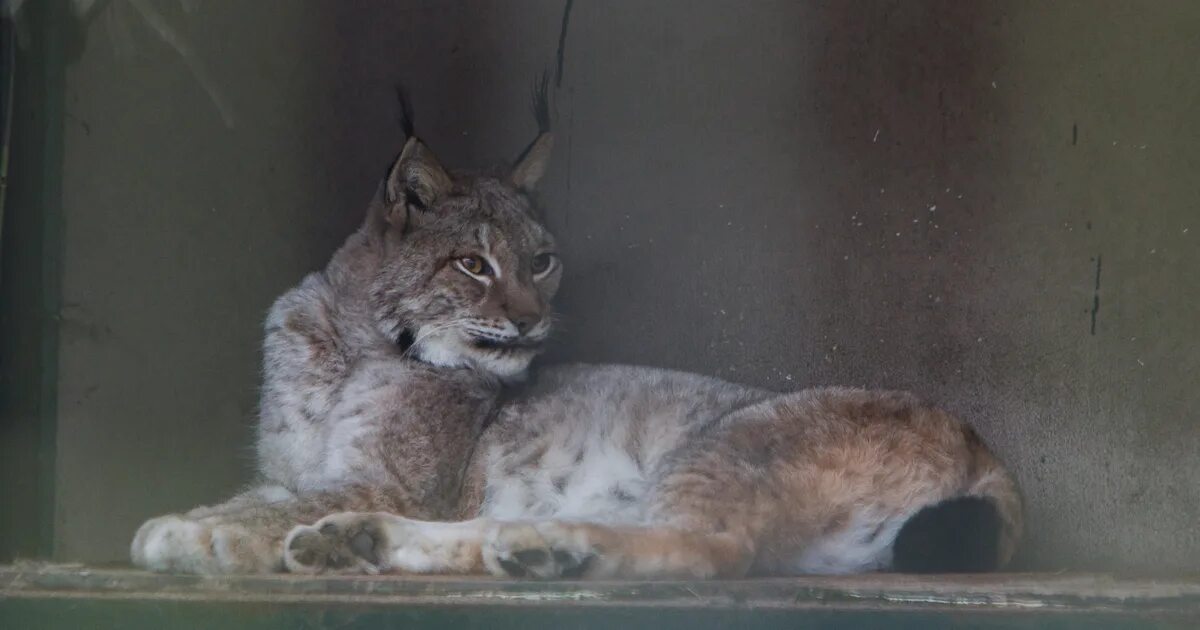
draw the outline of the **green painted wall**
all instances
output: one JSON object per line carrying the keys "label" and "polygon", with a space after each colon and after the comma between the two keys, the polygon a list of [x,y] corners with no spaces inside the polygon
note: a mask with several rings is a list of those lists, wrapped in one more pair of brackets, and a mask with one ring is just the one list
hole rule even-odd
{"label": "green painted wall", "polygon": [[[64,3],[46,2],[28,6],[19,25],[9,21],[0,24],[0,43],[5,61],[2,94],[11,117],[5,142],[6,166],[0,186],[4,186],[0,250],[0,559],[45,557],[53,553],[54,482],[56,463],[55,411],[57,400],[58,313],[62,215],[61,202],[64,68],[68,30],[59,26],[66,14]],[[22,46],[16,46],[17,34],[24,35]]]}
{"label": "green painted wall", "polygon": [[[1182,572],[1199,567],[1200,339],[1200,132],[1200,5],[1190,2],[688,2],[576,2],[565,39],[563,80],[556,92],[560,141],[544,195],[569,268],[561,303],[566,325],[552,359],[634,362],[695,370],[778,389],[832,383],[911,388],[970,419],[1015,471],[1026,491],[1031,532],[1021,560],[1030,568]],[[122,559],[134,527],[147,516],[221,498],[250,478],[260,319],[273,297],[323,261],[357,221],[378,177],[400,145],[390,86],[403,77],[415,97],[419,131],[450,165],[510,159],[534,133],[525,100],[534,74],[555,64],[562,2],[112,2],[90,13],[65,74],[62,200],[63,218],[57,383],[56,556],[91,561]]]}

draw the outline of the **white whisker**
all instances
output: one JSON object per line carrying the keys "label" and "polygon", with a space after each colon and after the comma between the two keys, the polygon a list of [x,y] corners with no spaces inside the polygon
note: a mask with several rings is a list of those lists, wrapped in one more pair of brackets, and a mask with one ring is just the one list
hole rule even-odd
{"label": "white whisker", "polygon": [[414,337],[413,342],[404,351],[401,355],[402,358],[407,358],[415,351],[422,342],[434,335],[459,326],[469,322],[467,318],[457,318],[446,322],[421,329]]}

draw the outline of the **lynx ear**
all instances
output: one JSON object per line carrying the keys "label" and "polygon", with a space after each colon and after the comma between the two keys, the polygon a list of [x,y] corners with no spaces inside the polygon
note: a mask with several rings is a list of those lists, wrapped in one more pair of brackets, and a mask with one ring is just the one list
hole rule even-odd
{"label": "lynx ear", "polygon": [[509,177],[511,182],[520,189],[527,191],[533,191],[545,172],[554,143],[553,135],[548,132],[542,132],[518,160]]}
{"label": "lynx ear", "polygon": [[517,160],[509,176],[511,183],[521,190],[532,192],[545,173],[554,141],[551,132],[551,113],[549,97],[549,72],[543,72],[533,84],[531,96],[531,110],[538,125],[539,134]]}
{"label": "lynx ear", "polygon": [[384,201],[386,205],[385,220],[394,227],[403,228],[410,211],[423,211],[430,207],[436,200],[450,190],[452,182],[450,177],[430,150],[417,138],[409,137],[399,157],[389,172],[384,185]]}

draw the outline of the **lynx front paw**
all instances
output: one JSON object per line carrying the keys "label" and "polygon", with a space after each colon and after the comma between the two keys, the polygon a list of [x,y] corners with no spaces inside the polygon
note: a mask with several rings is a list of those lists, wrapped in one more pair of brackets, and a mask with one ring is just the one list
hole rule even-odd
{"label": "lynx front paw", "polygon": [[284,548],[284,563],[287,569],[294,573],[312,574],[323,573],[362,573],[375,574],[388,568],[386,559],[388,542],[383,524],[376,514],[347,512],[328,516],[310,526],[299,526],[293,529],[286,538]]}
{"label": "lynx front paw", "polygon": [[520,523],[499,523],[489,533],[482,551],[484,564],[493,575],[547,579],[585,577],[597,556],[587,539],[586,532],[573,530],[570,526],[547,522],[534,524]]}
{"label": "lynx front paw", "polygon": [[209,555],[210,533],[200,524],[177,515],[166,515],[147,521],[139,528],[131,545],[131,557],[134,564],[139,567],[160,572],[179,572],[199,573],[202,565]]}
{"label": "lynx front paw", "polygon": [[275,545],[241,526],[189,519],[179,515],[167,515],[149,520],[140,527],[131,545],[131,558],[136,566],[154,571],[200,574],[266,573],[279,571],[281,567],[281,555]]}

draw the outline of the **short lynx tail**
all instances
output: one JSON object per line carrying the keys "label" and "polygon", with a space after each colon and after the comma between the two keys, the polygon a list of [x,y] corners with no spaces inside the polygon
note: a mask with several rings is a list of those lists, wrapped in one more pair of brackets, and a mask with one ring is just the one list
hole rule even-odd
{"label": "short lynx tail", "polygon": [[924,508],[907,521],[898,534],[893,547],[893,567],[896,571],[918,573],[966,573],[994,571],[1004,567],[1012,558],[1023,529],[1022,503],[1015,482],[979,440],[972,429],[966,428],[968,448],[972,451],[972,476],[962,494]]}

